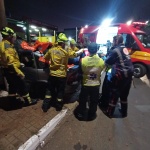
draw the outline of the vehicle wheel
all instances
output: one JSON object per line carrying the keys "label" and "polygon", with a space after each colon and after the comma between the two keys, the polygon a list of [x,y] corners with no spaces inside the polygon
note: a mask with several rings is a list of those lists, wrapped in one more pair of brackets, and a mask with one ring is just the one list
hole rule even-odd
{"label": "vehicle wheel", "polygon": [[141,64],[134,64],[134,77],[137,78],[143,77],[147,72],[147,70],[145,66]]}

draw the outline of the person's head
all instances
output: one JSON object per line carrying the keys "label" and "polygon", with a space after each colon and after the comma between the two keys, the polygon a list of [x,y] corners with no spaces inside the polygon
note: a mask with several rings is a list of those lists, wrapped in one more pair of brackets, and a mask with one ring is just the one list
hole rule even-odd
{"label": "person's head", "polygon": [[68,39],[64,33],[60,33],[57,38],[58,45],[59,45],[63,48],[65,48],[65,46],[68,41]]}
{"label": "person's head", "polygon": [[118,45],[123,43],[123,37],[120,33],[119,35],[118,33],[117,37],[116,41],[117,39],[116,44]]}
{"label": "person's head", "polygon": [[75,47],[77,43],[76,42],[74,39],[71,39],[70,44],[71,47]]}
{"label": "person's head", "polygon": [[117,44],[117,36],[115,36],[114,35],[113,40],[112,46],[116,46]]}
{"label": "person's head", "polygon": [[88,44],[88,50],[90,54],[96,54],[98,49],[98,47],[96,43],[95,42],[91,42],[93,43]]}
{"label": "person's head", "polygon": [[3,27],[1,30],[1,34],[4,40],[8,40],[9,42],[13,44],[14,43],[16,39],[16,35],[13,29],[12,29],[8,27]]}

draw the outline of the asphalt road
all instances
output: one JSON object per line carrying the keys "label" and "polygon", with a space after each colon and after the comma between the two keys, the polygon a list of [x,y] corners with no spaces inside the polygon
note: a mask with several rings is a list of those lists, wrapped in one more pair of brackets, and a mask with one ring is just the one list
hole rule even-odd
{"label": "asphalt road", "polygon": [[[49,149],[56,150],[149,150],[150,148],[150,93],[149,80],[142,79],[134,79],[135,88],[132,84],[132,86],[129,97],[129,106],[128,117],[124,118],[121,118],[119,113],[116,107],[115,118],[110,119],[103,114],[99,108],[97,112],[97,118],[93,121],[88,122],[82,121],[78,121],[74,116],[72,112],[69,112],[65,118],[50,135],[46,138],[44,147],[41,149],[46,150],[51,150]],[[40,148],[36,148],[39,150]]]}

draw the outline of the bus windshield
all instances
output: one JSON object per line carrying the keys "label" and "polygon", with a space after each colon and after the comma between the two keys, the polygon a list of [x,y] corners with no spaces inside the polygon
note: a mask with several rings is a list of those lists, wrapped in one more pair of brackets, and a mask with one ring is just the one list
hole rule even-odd
{"label": "bus windshield", "polygon": [[140,41],[141,41],[142,45],[146,48],[150,48],[150,35],[148,35],[141,33],[135,33],[135,34]]}

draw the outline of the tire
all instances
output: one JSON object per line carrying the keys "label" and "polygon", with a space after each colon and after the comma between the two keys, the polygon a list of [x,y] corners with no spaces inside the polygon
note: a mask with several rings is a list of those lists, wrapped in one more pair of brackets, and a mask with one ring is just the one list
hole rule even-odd
{"label": "tire", "polygon": [[147,70],[145,66],[141,64],[134,64],[134,77],[137,78],[143,77],[147,72]]}

